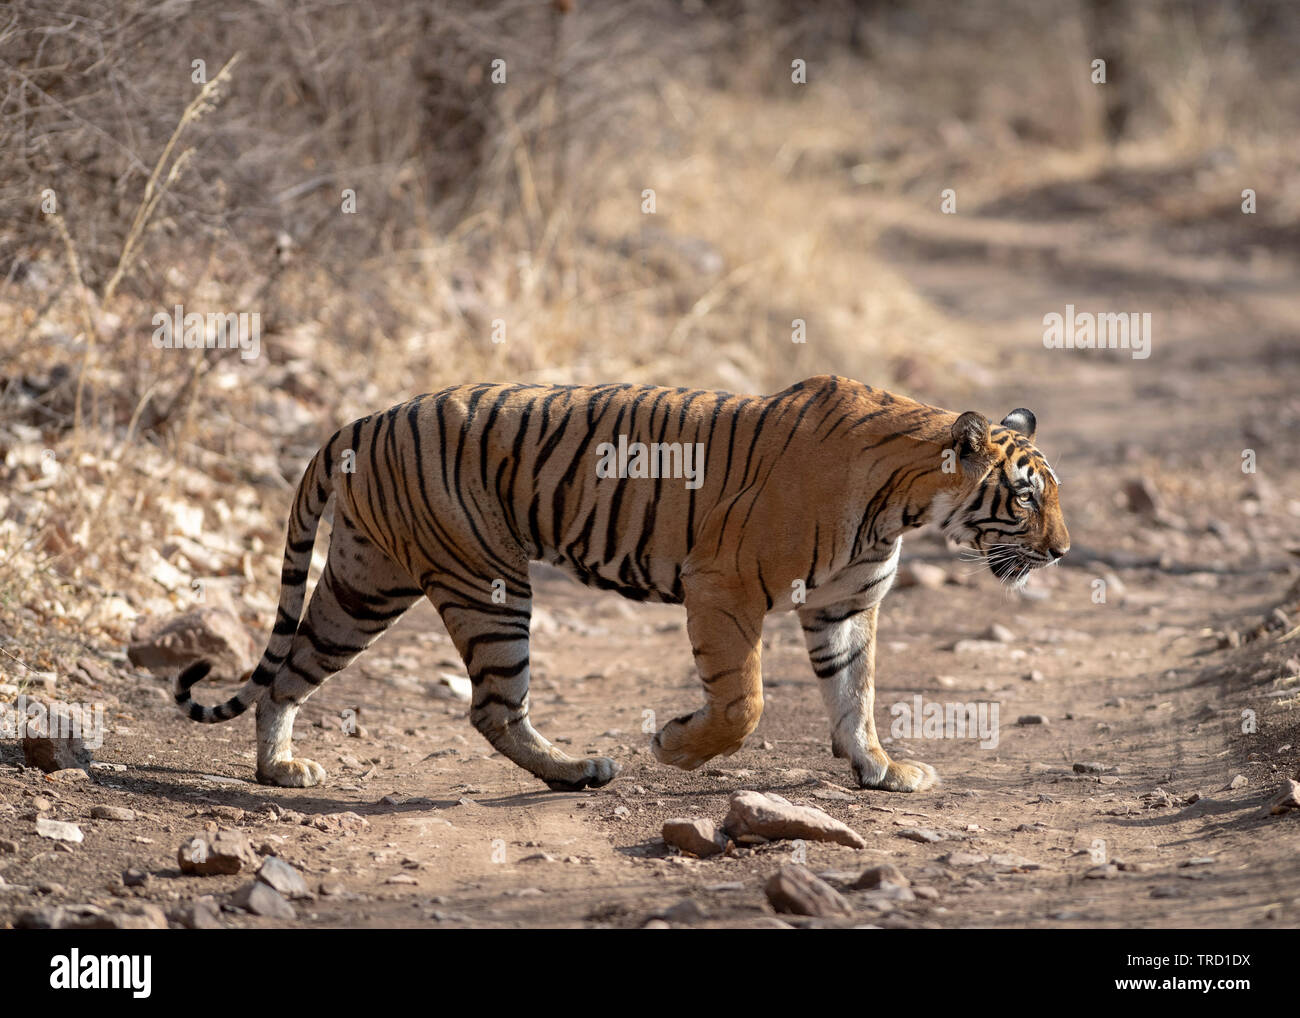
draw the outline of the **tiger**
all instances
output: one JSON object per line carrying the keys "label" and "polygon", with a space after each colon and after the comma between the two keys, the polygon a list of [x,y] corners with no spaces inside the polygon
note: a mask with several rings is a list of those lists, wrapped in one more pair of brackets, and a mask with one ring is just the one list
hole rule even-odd
{"label": "tiger", "polygon": [[[1022,585],[1032,570],[1056,563],[1070,548],[1055,473],[1034,445],[1036,415],[1018,407],[995,426],[977,410],[957,414],[836,375],[811,377],[769,397],[645,385],[472,384],[444,388],[359,419],[335,432],[307,464],[289,514],[277,614],[264,654],[236,695],[212,708],[191,700],[191,689],[211,668],[201,659],[176,677],[173,698],[194,722],[225,722],[256,704],[257,780],[267,784],[308,788],[326,779],[320,764],[292,754],[292,727],[302,703],[424,596],[435,606],[471,680],[470,721],[497,751],[556,791],[603,787],[621,771],[611,757],[574,758],[536,731],[529,715],[530,562],[549,563],[587,585],[638,600],[683,605],[704,705],[661,726],[649,745],[658,762],[689,770],[739,750],[762,716],[761,633],[767,613],[796,611],[831,725],[831,753],[849,763],[859,788],[919,792],[939,781],[934,767],[912,759],[891,759],[878,738],[873,714],[878,608],[897,575],[904,533],[931,523],[1008,585]],[[306,610],[302,611],[318,523],[331,497],[335,502],[328,554]]]}

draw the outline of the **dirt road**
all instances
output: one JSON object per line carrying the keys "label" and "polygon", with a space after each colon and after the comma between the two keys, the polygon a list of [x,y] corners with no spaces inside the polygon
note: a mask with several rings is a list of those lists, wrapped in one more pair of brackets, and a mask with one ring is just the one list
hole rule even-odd
{"label": "dirt road", "polygon": [[[649,755],[647,729],[699,702],[681,608],[631,604],[538,572],[532,719],[573,754],[611,754],[625,765],[619,780],[598,792],[556,794],[495,754],[467,722],[463,705],[429,695],[437,673],[462,670],[433,610],[424,604],[309,703],[297,722],[296,751],[325,765],[330,783],[307,791],[253,785],[252,720],[201,729],[175,715],[162,680],[121,668],[67,692],[121,703],[100,759],[125,769],[94,771],[93,781],[60,785],[6,757],[0,776],[0,922],[36,904],[143,899],[167,906],[205,894],[222,899],[247,878],[180,876],[176,846],[208,824],[235,827],[297,867],[317,894],[290,923],[224,911],[228,926],[640,926],[658,915],[684,925],[1073,926],[1293,926],[1300,922],[1300,813],[1269,817],[1262,808],[1283,778],[1300,774],[1300,641],[1277,639],[1297,622],[1294,602],[1270,634],[1248,637],[1287,595],[1300,516],[1300,390],[1295,247],[1249,243],[1227,218],[1210,232],[1146,227],[1141,188],[1130,179],[1098,182],[1109,216],[1041,216],[1036,200],[1062,208],[1059,196],[1027,195],[1019,205],[914,221],[885,233],[884,246],[900,272],[1000,354],[997,374],[921,379],[942,405],[1000,415],[1020,404],[1037,411],[1040,445],[1058,472],[1075,551],[1016,598],[927,536],[907,542],[904,556],[944,568],[948,582],[893,591],[881,610],[877,722],[887,733],[895,703],[985,703],[997,708],[997,739],[912,738],[893,748],[937,766],[943,785],[915,796],[852,790],[848,763],[832,758],[823,710],[794,618],[770,617],[764,641],[766,715],[743,751],[690,774],[662,767]],[[822,808],[863,835],[867,849],[808,843],[806,864],[841,888],[871,863],[894,862],[921,890],[913,902],[880,902],[854,891],[853,920],[775,919],[762,882],[798,850],[784,841],[701,861],[666,851],[659,830],[670,816],[722,818],[734,789],[766,790]],[[1152,352],[1046,350],[1041,316],[1070,304],[1081,310],[1152,312]],[[86,840],[67,851],[33,832],[37,814],[79,823]],[[349,810],[368,825],[321,832],[302,820]],[[1145,512],[1124,497],[1126,483],[1143,479],[1158,504]],[[131,823],[91,818],[93,805],[125,806],[139,814]],[[363,734],[343,735],[339,715],[357,709]],[[130,867],[150,874],[143,887],[125,888],[119,875]],[[1246,449],[1256,453],[1256,473],[1241,470]],[[846,228],[862,210],[845,206]],[[919,827],[943,840],[917,841]]]}

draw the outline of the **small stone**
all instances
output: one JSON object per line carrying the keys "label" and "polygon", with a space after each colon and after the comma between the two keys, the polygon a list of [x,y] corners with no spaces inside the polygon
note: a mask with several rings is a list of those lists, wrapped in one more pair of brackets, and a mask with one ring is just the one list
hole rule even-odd
{"label": "small stone", "polygon": [[248,839],[242,833],[231,831],[219,831],[194,836],[183,842],[178,850],[178,861],[182,873],[201,875],[227,875],[239,873],[243,868],[257,866],[258,859]]}
{"label": "small stone", "polygon": [[671,925],[663,920],[656,918],[652,918],[644,923],[641,928],[644,929],[672,929]]}
{"label": "small stone", "polygon": [[408,874],[402,873],[398,873],[387,878],[384,883],[390,885],[418,885],[418,880]]}
{"label": "small stone", "polygon": [[[1300,782],[1288,778],[1283,784],[1277,795],[1268,804],[1267,811],[1269,815],[1282,815],[1300,808]],[[0,851],[4,850],[1,846]]]}
{"label": "small stone", "polygon": [[143,902],[135,903],[120,911],[110,911],[93,905],[83,904],[40,908],[20,914],[15,921],[15,928],[24,929],[94,930],[113,929],[168,929],[166,916],[158,906]]}
{"label": "small stone", "polygon": [[70,767],[57,770],[47,773],[45,780],[61,784],[72,784],[91,780],[88,771],[78,767]]}
{"label": "small stone", "polygon": [[370,825],[368,821],[354,812],[348,811],[329,814],[319,814],[304,818],[302,824],[324,832],[337,832],[352,833],[368,829]]}
{"label": "small stone", "polygon": [[734,792],[730,797],[730,807],[723,824],[724,831],[738,843],[748,836],[756,836],[770,840],[789,839],[800,839],[831,842],[855,848],[866,848],[866,842],[851,828],[818,809],[806,806],[795,806],[779,795],[748,790]]}
{"label": "small stone", "polygon": [[1117,865],[1113,863],[1108,863],[1089,868],[1084,874],[1084,877],[1088,879],[1109,879],[1118,875],[1119,869]]}
{"label": "small stone", "polygon": [[705,858],[725,851],[728,838],[711,819],[672,818],[663,823],[662,834],[665,844],[697,857]]}
{"label": "small stone", "polygon": [[1045,675],[1041,670],[1036,669],[1032,670],[1024,676],[1025,681],[1034,682],[1036,683],[1045,681]]}
{"label": "small stone", "polygon": [[1073,764],[1073,772],[1080,774],[1101,774],[1111,770],[1109,766],[1096,762],[1077,762]]}
{"label": "small stone", "polygon": [[941,857],[940,861],[952,866],[972,866],[989,862],[989,856],[983,854],[960,851],[954,851]]}
{"label": "small stone", "polygon": [[990,856],[990,861],[993,865],[1001,870],[1008,870],[1018,872],[1037,870],[1041,868],[1040,864],[1014,853],[995,853]]}
{"label": "small stone", "polygon": [[10,839],[0,839],[0,854],[16,854],[19,848],[18,843]]}
{"label": "small stone", "polygon": [[1241,774],[1236,774],[1222,790],[1236,790],[1244,788],[1248,786],[1249,782],[1248,778]]}
{"label": "small stone", "polygon": [[84,840],[84,836],[79,827],[71,823],[40,817],[36,819],[36,833],[40,836],[52,840],[71,843],[80,843]]}
{"label": "small stone", "polygon": [[65,704],[46,705],[42,716],[24,718],[23,754],[26,765],[38,768],[47,774],[65,770],[80,770],[84,773],[91,763],[93,754],[83,739],[96,731],[96,715],[81,707]]}
{"label": "small stone", "polygon": [[132,810],[127,808],[109,805],[97,805],[92,807],[91,812],[92,818],[123,822],[130,822],[136,820],[136,813]]}
{"label": "small stone", "polygon": [[257,872],[257,878],[270,886],[287,899],[301,899],[313,897],[305,881],[296,869],[278,857],[268,856],[263,861]]}
{"label": "small stone", "polygon": [[125,887],[142,887],[146,885],[150,878],[150,874],[135,868],[129,868],[122,872],[122,881]]}
{"label": "small stone", "polygon": [[959,840],[962,836],[955,832],[939,829],[924,827],[905,827],[896,832],[899,837],[925,844],[949,840]]}
{"label": "small stone", "polygon": [[219,910],[214,900],[209,895],[178,904],[168,911],[168,918],[187,929],[222,929],[223,925],[220,920]]}
{"label": "small stone", "polygon": [[764,888],[768,900],[777,912],[816,917],[850,917],[853,913],[853,907],[844,896],[804,867],[795,865],[785,865],[770,878]]}
{"label": "small stone", "polygon": [[1039,725],[1049,725],[1049,720],[1047,716],[1040,714],[1029,714],[1020,716],[1017,720],[1016,724],[1020,726]]}
{"label": "small stone", "polygon": [[50,812],[53,808],[53,804],[51,800],[43,796],[33,796],[31,802],[31,806],[39,813]]}
{"label": "small stone", "polygon": [[865,869],[851,884],[851,888],[856,890],[875,889],[885,885],[890,885],[902,888],[910,888],[910,881],[896,865],[886,863]]}
{"label": "small stone", "polygon": [[670,923],[687,924],[701,922],[708,918],[707,914],[699,904],[691,899],[683,899],[662,912],[657,917]]}
{"label": "small stone", "polygon": [[295,908],[271,886],[259,880],[255,880],[239,888],[232,897],[233,904],[255,915],[278,919],[293,919],[297,916]]}
{"label": "small stone", "polygon": [[982,638],[1005,643],[1015,642],[1015,634],[1006,626],[996,622],[991,624],[984,634]]}

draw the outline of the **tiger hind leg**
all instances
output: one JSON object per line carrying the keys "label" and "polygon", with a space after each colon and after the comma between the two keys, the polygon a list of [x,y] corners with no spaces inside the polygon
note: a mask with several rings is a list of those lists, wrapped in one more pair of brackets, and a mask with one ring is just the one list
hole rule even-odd
{"label": "tiger hind leg", "polygon": [[428,592],[465,664],[472,686],[471,721],[497,751],[547,784],[554,791],[572,791],[603,786],[613,780],[621,768],[608,757],[576,759],[558,749],[533,728],[529,719],[529,623],[531,615],[531,592],[525,579],[512,581],[507,603],[466,599],[461,591],[452,596],[444,587]]}
{"label": "tiger hind leg", "polygon": [[302,703],[331,676],[344,668],[398,619],[422,594],[398,565],[344,519],[338,522],[331,538],[329,558],[293,640],[289,655],[257,707],[257,777],[262,783],[289,787],[310,787],[320,784],[327,774],[316,761],[293,757],[291,728]]}
{"label": "tiger hind leg", "polygon": [[763,704],[760,654],[764,605],[741,592],[722,587],[700,584],[686,588],[687,629],[706,696],[705,707],[669,721],[653,738],[651,748],[659,762],[690,770],[719,755],[730,755],[738,750],[761,719]]}

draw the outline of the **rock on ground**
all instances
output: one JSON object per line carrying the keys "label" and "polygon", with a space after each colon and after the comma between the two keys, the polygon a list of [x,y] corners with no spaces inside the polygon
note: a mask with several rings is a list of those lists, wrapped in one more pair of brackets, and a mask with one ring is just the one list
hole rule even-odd
{"label": "rock on ground", "polygon": [[84,840],[84,836],[79,827],[71,823],[41,817],[36,819],[36,833],[41,837],[63,842],[80,843]]}
{"label": "rock on ground", "polygon": [[15,922],[15,928],[26,929],[100,930],[105,929],[168,929],[167,918],[158,906],[147,903],[134,903],[121,910],[108,910],[91,905],[75,905],[44,907],[30,910],[19,915]]}
{"label": "rock on ground", "polygon": [[283,919],[295,919],[296,911],[292,905],[269,884],[256,880],[244,885],[235,892],[232,899],[233,904],[253,914],[270,918]]}
{"label": "rock on ground", "polygon": [[1300,808],[1300,782],[1287,778],[1277,795],[1269,802],[1268,811],[1269,815],[1281,815]]}
{"label": "rock on ground", "polygon": [[846,898],[828,884],[800,865],[788,865],[783,867],[767,881],[764,888],[766,896],[776,911],[789,914],[819,917],[848,917],[853,915],[853,908]]}
{"label": "rock on ground", "polygon": [[167,914],[169,919],[188,929],[220,929],[224,927],[220,920],[219,908],[211,897],[205,896],[178,904],[169,910]]}
{"label": "rock on ground", "polygon": [[852,889],[875,889],[885,885],[890,885],[902,888],[910,887],[910,881],[897,866],[888,863],[867,868],[851,885]]}
{"label": "rock on ground", "polygon": [[182,873],[198,875],[226,875],[239,873],[245,866],[251,867],[257,864],[257,856],[248,840],[243,834],[232,831],[219,831],[212,834],[202,834],[191,837],[182,843],[178,851],[178,861]]}
{"label": "rock on ground", "polygon": [[703,819],[674,818],[664,821],[662,835],[666,844],[692,855],[703,858],[725,851],[728,840],[726,834],[719,830],[713,820]]}
{"label": "rock on ground", "polygon": [[212,662],[211,677],[237,680],[252,669],[257,660],[260,648],[236,616],[225,609],[209,607],[191,611],[158,625],[139,629],[128,649],[128,659],[135,665],[157,673],[172,673],[200,659]]}
{"label": "rock on ground", "polygon": [[298,899],[313,897],[304,879],[295,868],[277,857],[271,856],[265,859],[257,873],[257,878],[287,898]]}
{"label": "rock on ground", "polygon": [[797,839],[833,842],[855,848],[865,848],[866,843],[857,832],[815,807],[794,805],[779,795],[743,789],[730,795],[730,807],[723,824],[726,834],[738,842],[752,842],[757,838],[768,840]]}
{"label": "rock on ground", "polygon": [[24,722],[23,754],[26,764],[47,773],[76,769],[86,770],[90,765],[94,756],[83,738],[94,731],[94,714],[74,705],[60,704],[46,706],[46,717],[39,718],[25,717]]}

